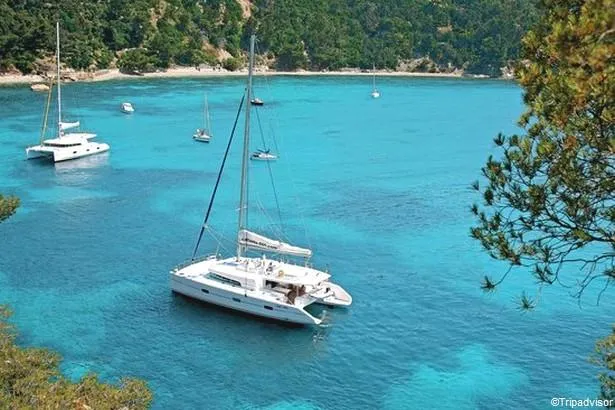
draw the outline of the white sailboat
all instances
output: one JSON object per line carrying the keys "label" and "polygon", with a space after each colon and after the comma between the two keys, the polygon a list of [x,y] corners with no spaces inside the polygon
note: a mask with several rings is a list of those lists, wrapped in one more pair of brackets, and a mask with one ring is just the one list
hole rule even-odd
{"label": "white sailboat", "polygon": [[[224,258],[217,254],[198,259],[196,255],[203,233],[208,227],[208,221],[218,186],[231,144],[230,140],[225,155],[193,255],[190,261],[177,267],[170,272],[170,286],[173,291],[196,299],[259,316],[299,324],[320,324],[322,320],[308,312],[305,308],[315,303],[334,306],[349,306],[352,302],[351,296],[340,286],[331,282],[329,273],[309,267],[307,262],[312,255],[312,250],[266,237],[247,228],[248,187],[250,126],[250,108],[254,54],[254,36],[251,36],[248,82],[242,103],[245,107],[245,123],[242,158],[236,255]],[[280,256],[305,259],[305,264],[301,265],[279,260]],[[260,256],[247,256],[251,252],[261,252]]]}
{"label": "white sailboat", "polygon": [[212,137],[211,130],[210,119],[208,105],[207,95],[205,95],[204,123],[204,127],[200,129],[197,129],[192,138],[196,141],[202,142],[209,143]]}
{"label": "white sailboat", "polygon": [[380,97],[380,94],[376,87],[376,76],[375,63],[373,66],[373,88],[371,93],[371,97],[375,99]]}
{"label": "white sailboat", "polygon": [[48,158],[56,162],[64,161],[105,152],[109,150],[109,145],[104,143],[98,143],[89,141],[97,136],[96,134],[85,132],[64,132],[67,130],[79,127],[81,122],[63,122],[62,117],[61,84],[60,61],[60,49],[59,22],[56,25],[56,32],[57,50],[56,54],[57,66],[57,92],[58,114],[57,137],[50,139],[44,139],[46,129],[47,117],[50,99],[48,99],[46,109],[43,128],[41,135],[41,140],[38,145],[27,147],[26,152],[27,159],[40,158]]}
{"label": "white sailboat", "polygon": [[120,105],[120,109],[123,113],[130,114],[134,113],[135,110],[133,106],[130,102],[124,102]]}

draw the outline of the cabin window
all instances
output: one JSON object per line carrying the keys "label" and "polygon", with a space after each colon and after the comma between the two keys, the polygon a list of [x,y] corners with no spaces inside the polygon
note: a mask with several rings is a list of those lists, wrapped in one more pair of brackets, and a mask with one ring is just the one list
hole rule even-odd
{"label": "cabin window", "polygon": [[273,310],[273,307],[269,306],[266,306],[265,304],[264,308],[268,310]]}
{"label": "cabin window", "polygon": [[205,293],[209,294],[209,290],[205,289],[202,289],[202,292]]}
{"label": "cabin window", "polygon": [[238,281],[227,278],[210,272],[207,276],[210,279],[212,279],[222,283],[227,284],[232,286],[241,287],[241,283]]}
{"label": "cabin window", "polygon": [[242,301],[238,298],[233,298],[233,301],[240,303]]}
{"label": "cabin window", "polygon": [[45,146],[56,147],[72,147],[82,145],[78,143],[73,144],[55,143],[44,143]]}

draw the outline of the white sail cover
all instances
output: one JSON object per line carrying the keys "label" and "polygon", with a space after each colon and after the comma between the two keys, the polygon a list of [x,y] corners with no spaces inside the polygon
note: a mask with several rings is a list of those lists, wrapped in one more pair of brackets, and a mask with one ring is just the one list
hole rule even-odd
{"label": "white sail cover", "polygon": [[308,258],[312,256],[312,250],[295,246],[294,246],[287,243],[271,239],[247,230],[241,230],[238,235],[238,239],[240,244],[249,248],[289,255]]}
{"label": "white sail cover", "polygon": [[60,122],[60,129],[63,130],[71,129],[77,127],[79,127],[80,123],[81,122],[77,121],[75,122]]}

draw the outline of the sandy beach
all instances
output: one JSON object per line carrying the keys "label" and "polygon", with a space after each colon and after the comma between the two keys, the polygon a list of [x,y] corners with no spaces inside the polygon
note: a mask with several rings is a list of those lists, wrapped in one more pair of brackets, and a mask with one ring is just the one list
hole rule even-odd
{"label": "sandy beach", "polygon": [[[123,74],[116,69],[102,70],[94,72],[84,72],[68,71],[63,74],[76,81],[102,81],[126,79],[153,78],[211,77],[247,76],[247,69],[235,71],[208,69],[197,69],[193,67],[175,67],[167,70],[139,75]],[[356,70],[332,71],[325,72],[303,71],[296,71],[290,72],[256,69],[255,76],[372,76],[373,72],[363,72]],[[34,84],[48,81],[44,77],[37,75],[24,75],[12,74],[0,74],[0,85]],[[462,72],[442,73],[403,72],[383,71],[377,71],[375,76],[418,77],[428,77],[459,78],[463,76]]]}

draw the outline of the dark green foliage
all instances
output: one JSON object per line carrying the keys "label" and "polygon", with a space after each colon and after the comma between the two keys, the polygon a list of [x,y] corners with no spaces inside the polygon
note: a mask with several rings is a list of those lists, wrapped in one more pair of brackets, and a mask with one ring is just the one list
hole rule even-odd
{"label": "dark green foliage", "polygon": [[610,405],[606,406],[608,408],[615,408],[615,325],[614,325],[611,334],[598,342],[596,345],[596,351],[592,361],[604,370],[599,376],[601,384],[601,398],[605,400],[611,400]]}
{"label": "dark green foliage", "polygon": [[244,65],[241,59],[239,58],[232,57],[223,61],[223,68],[230,71],[235,71],[239,69]]}
{"label": "dark green foliage", "polygon": [[[207,43],[226,48],[232,54],[238,56],[243,23],[240,5],[234,0],[131,0],[102,0],[86,3],[75,0],[64,0],[60,2],[47,2],[40,0],[16,1],[0,0],[0,71],[14,67],[25,73],[35,70],[37,58],[51,58],[55,51],[55,22],[60,20],[61,30],[62,60],[65,65],[77,69],[108,68],[116,57],[122,56],[118,65],[121,69],[146,71],[170,66],[174,64],[195,66],[204,63],[214,63],[215,59],[203,51]],[[144,49],[148,52],[131,52],[132,49]]]}
{"label": "dark green foliage", "polygon": [[[389,1],[359,0],[256,0],[255,20],[258,33],[265,49],[270,50],[278,57],[278,65],[285,68],[296,68],[308,65],[312,69],[338,69],[342,67],[370,68],[374,62],[377,67],[394,69],[402,61],[428,56],[441,66],[465,67],[471,72],[499,75],[499,68],[518,57],[520,39],[537,16],[532,0],[497,1],[487,0],[411,0]],[[303,49],[307,54],[307,62],[303,55]]]}
{"label": "dark green foliage", "polygon": [[101,383],[94,374],[90,374],[74,384],[61,375],[58,367],[61,359],[58,354],[41,348],[22,348],[15,344],[16,335],[13,326],[7,322],[10,312],[6,307],[0,305],[0,408],[13,409],[134,409],[148,409],[153,396],[144,381],[133,379],[122,379],[118,386]]}
{"label": "dark green foliage", "polygon": [[[63,63],[77,69],[106,68],[127,49],[147,49],[154,68],[165,68],[175,64],[192,65],[215,62],[210,47],[225,49],[234,57],[241,57],[248,35],[254,32],[259,36],[259,53],[273,53],[277,69],[291,70],[299,68],[332,70],[347,67],[370,68],[374,62],[380,68],[394,69],[403,61],[427,56],[440,66],[464,67],[473,72],[499,75],[500,67],[517,58],[520,38],[537,15],[532,0],[386,0],[256,0],[252,2],[252,17],[245,20],[238,0],[101,0],[86,3],[76,0],[49,2],[41,0],[0,0],[0,70],[16,67],[24,73],[37,69],[36,59],[53,55],[55,42],[54,25],[59,19],[62,29]],[[434,71],[436,66],[425,63],[417,70]],[[233,66],[236,60],[225,64]]]}
{"label": "dark green foliage", "polygon": [[127,50],[117,61],[117,65],[120,71],[127,73],[142,72],[142,73],[147,72],[155,71],[157,61],[155,56],[147,50],[142,48]]}
{"label": "dark green foliage", "polygon": [[5,197],[0,194],[0,222],[5,220],[14,214],[16,210],[19,205],[19,199],[16,197]]}

